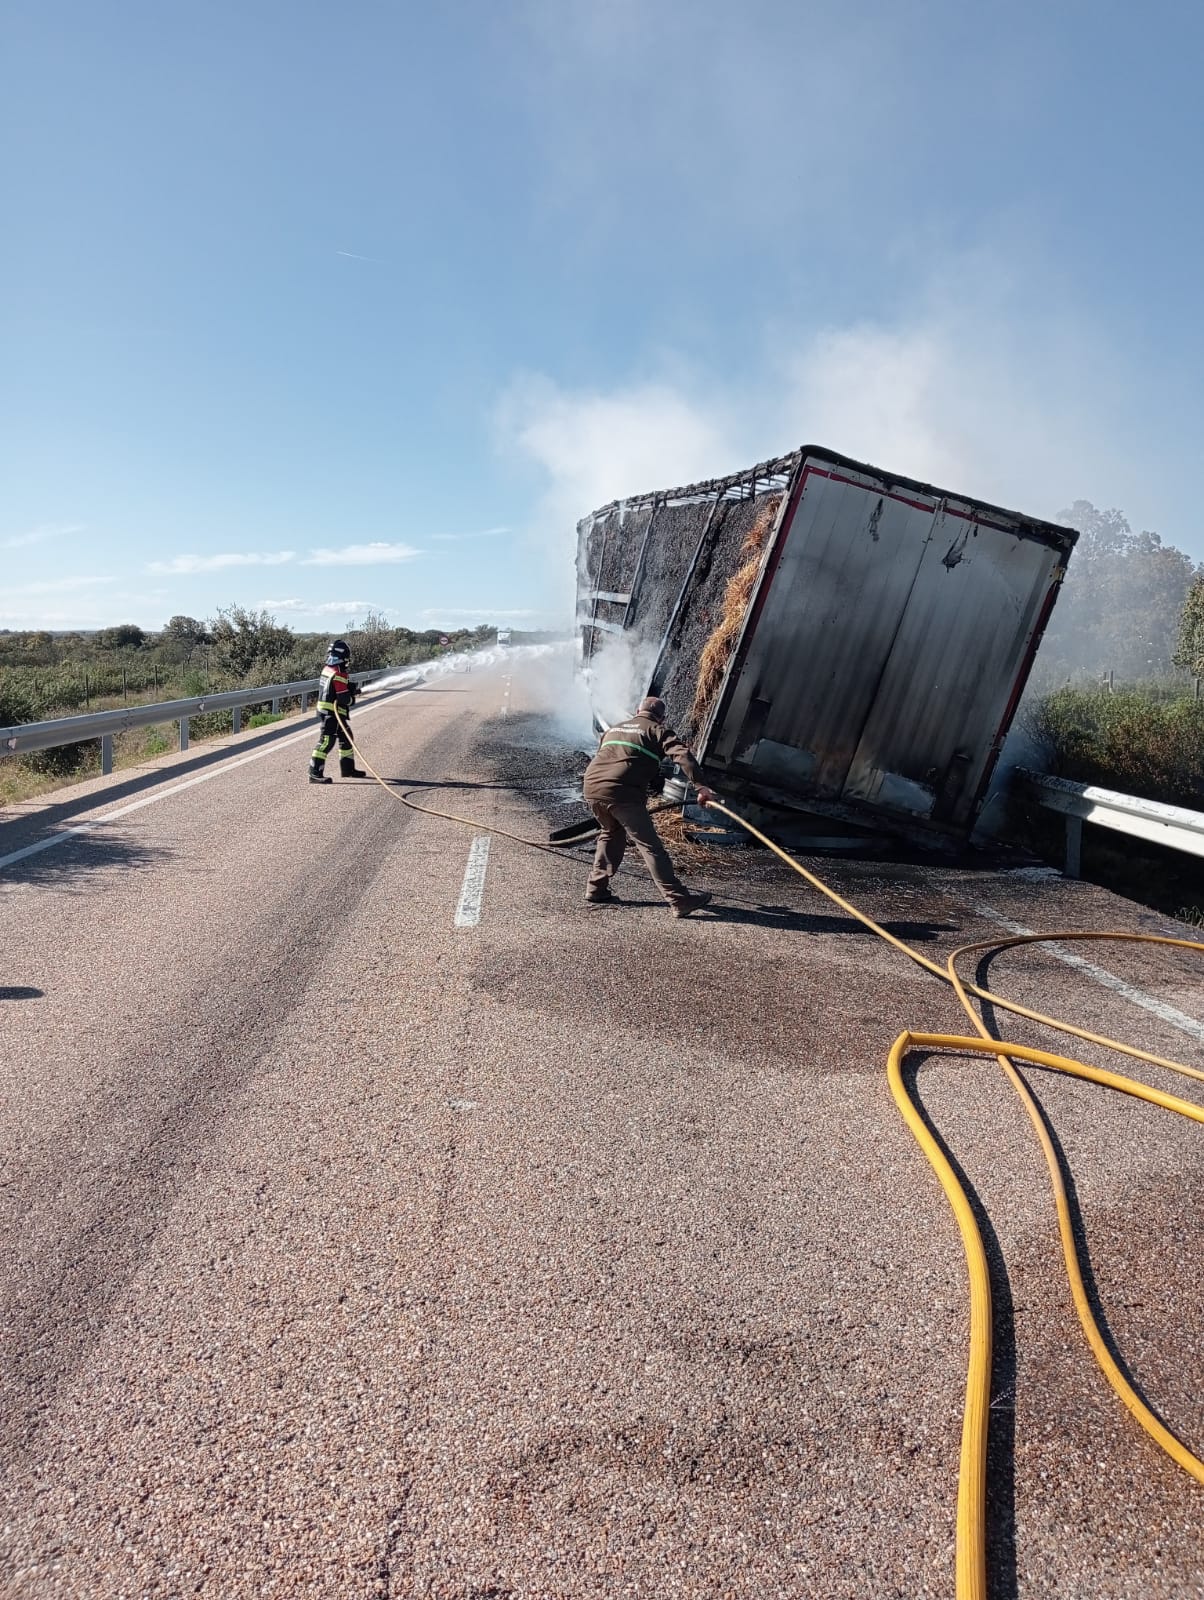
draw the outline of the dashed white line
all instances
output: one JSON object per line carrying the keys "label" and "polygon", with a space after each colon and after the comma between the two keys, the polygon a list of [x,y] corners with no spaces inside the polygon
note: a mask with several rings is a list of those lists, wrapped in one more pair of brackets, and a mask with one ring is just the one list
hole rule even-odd
{"label": "dashed white line", "polygon": [[475,836],[470,847],[462,888],[454,919],[455,927],[474,927],[479,921],[484,890],[490,843],[490,834]]}
{"label": "dashed white line", "polygon": [[[1204,1043],[1204,1024],[1079,956],[1069,949],[1054,942],[1047,942],[1040,947],[1066,964],[1082,972],[1101,985],[1117,993],[1134,1005],[1146,1010],[1198,1042]],[[973,910],[1012,934],[1029,935],[1034,931],[1012,921],[985,904],[973,904]]]}

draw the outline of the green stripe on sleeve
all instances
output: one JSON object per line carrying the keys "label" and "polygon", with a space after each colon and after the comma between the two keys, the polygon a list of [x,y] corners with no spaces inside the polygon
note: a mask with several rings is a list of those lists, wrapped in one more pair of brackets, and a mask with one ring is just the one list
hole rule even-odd
{"label": "green stripe on sleeve", "polygon": [[657,754],[640,744],[620,739],[603,739],[600,748],[621,746],[635,750],[659,763],[661,758]]}

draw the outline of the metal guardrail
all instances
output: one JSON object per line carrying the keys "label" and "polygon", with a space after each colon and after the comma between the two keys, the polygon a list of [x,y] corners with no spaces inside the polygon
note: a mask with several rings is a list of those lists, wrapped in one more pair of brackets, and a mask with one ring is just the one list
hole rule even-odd
{"label": "metal guardrail", "polygon": [[1204,812],[1166,805],[1114,791],[1017,768],[1017,775],[1041,805],[1066,816],[1065,876],[1076,879],[1080,876],[1082,827],[1085,821],[1187,853],[1204,856]]}
{"label": "metal guardrail", "polygon": [[[0,755],[20,754],[100,738],[102,774],[112,773],[113,736],[132,729],[178,720],[180,751],[189,749],[189,720],[192,716],[222,710],[232,711],[232,732],[240,732],[242,708],[270,702],[273,713],[278,713],[282,699],[299,697],[303,713],[307,708],[309,696],[317,692],[320,680],[316,679],[230,691],[149,705],[129,706],[113,710],[0,728]],[[365,685],[398,668],[351,674],[354,682]]]}

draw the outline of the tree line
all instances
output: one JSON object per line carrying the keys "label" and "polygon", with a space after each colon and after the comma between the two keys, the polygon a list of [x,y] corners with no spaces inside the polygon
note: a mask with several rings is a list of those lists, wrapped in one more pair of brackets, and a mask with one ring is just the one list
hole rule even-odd
{"label": "tree line", "polygon": [[[0,726],[66,715],[117,700],[184,697],[246,686],[306,680],[318,676],[333,634],[296,632],[267,612],[232,605],[203,620],[181,614],[171,618],[161,630],[146,630],[130,622],[90,632],[0,631]],[[445,636],[454,649],[474,649],[493,640],[494,628],[414,630],[390,626],[385,615],[370,610],[361,621],[353,621],[342,633],[352,648],[354,669],[368,671],[432,658]]]}
{"label": "tree line", "polygon": [[[1039,689],[1113,674],[1118,681],[1137,683],[1172,677],[1177,667],[1198,675],[1204,651],[1204,566],[1151,531],[1134,532],[1121,510],[1099,510],[1089,501],[1079,500],[1056,519],[1079,530],[1079,539],[1069,561],[1065,582],[1039,654],[1033,685]],[[1189,617],[1198,619],[1199,648],[1184,632]]]}

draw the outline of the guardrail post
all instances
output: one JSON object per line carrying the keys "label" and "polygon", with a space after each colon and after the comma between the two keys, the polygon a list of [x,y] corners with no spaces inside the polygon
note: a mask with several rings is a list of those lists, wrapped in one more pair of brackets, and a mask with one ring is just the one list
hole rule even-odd
{"label": "guardrail post", "polygon": [[186,751],[189,747],[189,718],[185,717],[181,717],[179,723],[179,750]]}
{"label": "guardrail post", "polygon": [[101,767],[102,775],[111,775],[113,768],[113,743],[111,735],[101,735]]}
{"label": "guardrail post", "polygon": [[238,734],[241,729],[241,708],[236,706],[232,710],[232,734]]}
{"label": "guardrail post", "polygon": [[1068,878],[1078,880],[1081,875],[1081,851],[1083,818],[1067,815],[1066,820],[1066,842],[1064,875]]}
{"label": "guardrail post", "polygon": [[280,715],[280,698],[276,698],[271,701],[271,711],[273,715]]}
{"label": "guardrail post", "polygon": [[304,692],[300,698],[300,710],[303,715],[308,710],[309,698],[308,692]]}

